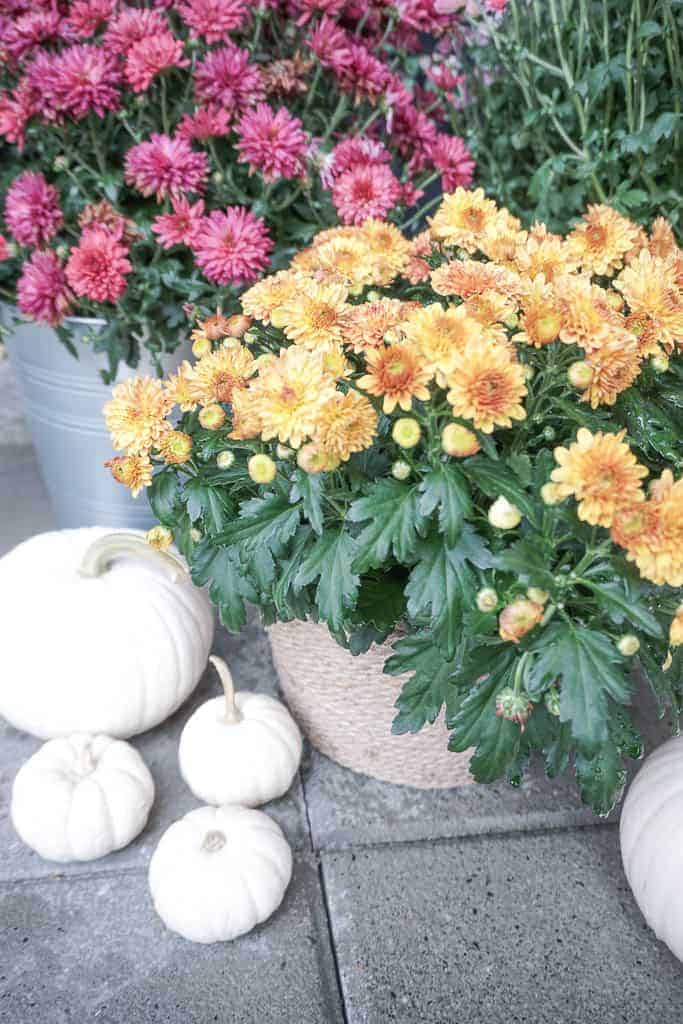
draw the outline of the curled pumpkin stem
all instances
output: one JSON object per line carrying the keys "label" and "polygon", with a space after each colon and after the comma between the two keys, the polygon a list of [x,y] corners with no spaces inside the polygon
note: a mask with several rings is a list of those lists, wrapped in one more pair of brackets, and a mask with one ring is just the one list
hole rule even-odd
{"label": "curled pumpkin stem", "polygon": [[141,537],[131,533],[115,532],[102,536],[87,548],[79,567],[79,574],[84,577],[95,578],[102,576],[116,559],[122,557],[133,557],[148,561],[154,566],[167,574],[173,582],[185,582],[190,578],[186,568],[178,558],[168,552],[153,548]]}
{"label": "curled pumpkin stem", "polygon": [[226,707],[224,721],[230,724],[236,724],[242,721],[243,716],[236,704],[234,685],[230,671],[226,663],[221,658],[211,655],[208,660],[214,667],[220,679],[225,696],[225,703]]}

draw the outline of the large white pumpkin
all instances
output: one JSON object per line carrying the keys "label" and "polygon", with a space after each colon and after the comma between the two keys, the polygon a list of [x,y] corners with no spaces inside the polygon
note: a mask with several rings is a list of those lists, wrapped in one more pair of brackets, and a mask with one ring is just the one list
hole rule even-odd
{"label": "large white pumpkin", "polygon": [[152,776],[138,752],[128,743],[102,735],[76,734],[47,742],[20,768],[13,785],[11,803],[12,822],[21,839],[45,859],[61,862],[93,860],[125,846],[145,827],[154,798],[154,784]]}
{"label": "large white pumpkin", "polygon": [[24,542],[0,560],[0,621],[2,625],[2,670],[0,674],[0,712],[14,727],[45,739],[75,732],[103,733],[123,738],[145,731],[170,716],[189,695],[201,677],[213,637],[213,612],[204,591],[194,587],[178,559],[151,548],[136,532],[111,534],[102,527],[44,533]]}
{"label": "large white pumpkin", "polygon": [[280,904],[292,874],[292,857],[291,850],[278,825],[263,812],[233,805],[218,808],[204,807],[192,811],[170,826],[160,840],[150,862],[149,883],[155,909],[167,927],[189,940],[204,943],[231,940],[249,931],[272,914]]}
{"label": "large white pumpkin", "polygon": [[195,711],[184,727],[179,744],[179,762],[181,773],[194,795],[206,803],[215,805],[237,803],[251,807],[260,805],[283,795],[289,788],[298,769],[302,751],[302,738],[295,721],[282,703],[271,696],[242,691],[235,694],[229,668],[220,658],[210,657],[223,685],[224,695],[206,702]]}
{"label": "large white pumpkin", "polygon": [[620,823],[621,854],[625,873],[635,899],[647,922],[657,935],[679,959],[683,958],[683,735],[669,740],[647,757],[630,788],[623,805]]}

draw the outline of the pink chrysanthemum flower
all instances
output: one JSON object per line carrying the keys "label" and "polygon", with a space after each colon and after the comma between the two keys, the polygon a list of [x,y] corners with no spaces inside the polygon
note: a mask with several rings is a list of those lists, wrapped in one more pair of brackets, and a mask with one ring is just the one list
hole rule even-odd
{"label": "pink chrysanthemum flower", "polygon": [[396,6],[401,22],[418,32],[439,34],[449,23],[449,15],[438,11],[433,0],[397,0]]}
{"label": "pink chrysanthemum flower", "polygon": [[4,216],[7,226],[17,242],[25,246],[42,246],[54,236],[63,222],[63,215],[59,205],[59,195],[57,189],[49,184],[40,172],[26,171],[17,177],[7,191]]}
{"label": "pink chrysanthemum flower", "polygon": [[249,51],[230,44],[211,52],[199,63],[194,74],[195,90],[198,97],[205,102],[215,102],[240,114],[255,103],[264,99],[265,93],[260,69],[249,61]]}
{"label": "pink chrysanthemum flower", "polygon": [[110,22],[103,39],[103,45],[110,52],[116,54],[125,54],[136,43],[144,39],[153,37],[169,30],[169,25],[164,15],[160,11],[145,9],[125,8]]}
{"label": "pink chrysanthemum flower", "polygon": [[142,92],[148,89],[155,76],[163,70],[173,67],[188,67],[189,61],[183,58],[183,43],[174,37],[171,32],[166,31],[150,38],[141,40],[132,45],[126,54],[125,69],[125,77],[134,92]]}
{"label": "pink chrysanthemum flower", "polygon": [[193,206],[184,196],[172,200],[173,212],[156,217],[152,224],[152,231],[158,236],[160,243],[164,249],[181,244],[190,246],[203,220],[204,208],[204,201],[198,200]]}
{"label": "pink chrysanthemum flower", "polygon": [[22,272],[17,284],[17,301],[20,311],[30,318],[56,326],[69,314],[73,294],[68,289],[64,270],[56,254],[51,250],[37,250],[23,265]]}
{"label": "pink chrysanthemum flower", "polygon": [[459,186],[468,188],[473,179],[475,161],[461,137],[444,134],[440,134],[435,144],[430,147],[430,156],[435,169],[441,172],[442,189],[446,192],[453,192]]}
{"label": "pink chrysanthemum flower", "polygon": [[297,23],[300,25],[307,23],[313,15],[321,13],[332,18],[336,18],[343,13],[346,6],[346,0],[296,0],[294,6],[300,12]]}
{"label": "pink chrysanthemum flower", "polygon": [[256,107],[243,115],[236,128],[238,137],[237,148],[240,154],[239,161],[250,164],[250,171],[260,171],[266,183],[282,178],[295,178],[304,176],[306,168],[306,158],[309,147],[309,141],[300,119],[292,115],[283,106],[275,113],[266,103],[259,103]]}
{"label": "pink chrysanthemum flower", "polygon": [[385,64],[380,60],[372,55],[364,45],[355,44],[350,47],[351,60],[349,64],[342,69],[340,79],[340,88],[353,93],[357,101],[364,99],[372,103],[384,96],[390,81],[390,74]]}
{"label": "pink chrysanthemum flower", "polygon": [[79,44],[67,48],[52,58],[44,83],[44,87],[50,104],[54,110],[78,120],[83,119],[91,110],[101,117],[109,110],[117,109],[120,101],[119,90],[121,75],[114,57],[102,48],[93,44]]}
{"label": "pink chrysanthemum flower", "polygon": [[230,112],[217,104],[208,104],[207,106],[198,108],[192,115],[186,113],[178,125],[175,135],[189,142],[194,141],[204,142],[210,138],[224,136],[230,133]]}
{"label": "pink chrysanthemum flower", "polygon": [[341,141],[333,150],[331,154],[330,172],[335,178],[356,164],[365,164],[370,165],[387,164],[391,162],[391,154],[381,141],[360,137],[350,137]]}
{"label": "pink chrysanthemum flower", "polygon": [[409,158],[409,170],[411,174],[417,173],[425,168],[429,164],[431,149],[436,144],[438,137],[438,129],[430,118],[411,104],[407,104],[396,111],[392,126],[392,138],[402,156]]}
{"label": "pink chrysanthemum flower", "polygon": [[25,134],[26,126],[31,117],[38,112],[34,100],[33,91],[25,82],[12,92],[0,94],[0,134],[10,143],[16,144],[21,152],[25,141]]}
{"label": "pink chrysanthemum flower", "polygon": [[19,60],[32,50],[48,40],[60,38],[61,17],[57,10],[30,10],[26,13],[16,13],[9,19],[7,30],[3,33],[2,48],[15,60]]}
{"label": "pink chrysanthemum flower", "polygon": [[159,203],[169,196],[179,196],[186,192],[202,192],[209,170],[207,154],[194,152],[187,140],[154,133],[149,140],[130,148],[125,158],[125,180],[145,196],[155,194]]}
{"label": "pink chrysanthemum flower", "polygon": [[112,16],[116,8],[116,0],[75,0],[70,4],[67,24],[71,32],[80,38],[89,38],[94,35],[100,25]]}
{"label": "pink chrysanthemum flower", "polygon": [[319,23],[312,29],[307,40],[308,45],[323,66],[331,70],[338,76],[342,74],[343,70],[351,64],[353,59],[351,48],[352,40],[343,29],[331,19],[323,17]]}
{"label": "pink chrysanthemum flower", "polygon": [[250,4],[245,0],[186,0],[177,4],[178,11],[194,37],[203,37],[208,44],[229,41],[229,33],[244,26],[250,14]]}
{"label": "pink chrysanthemum flower", "polygon": [[128,257],[128,250],[117,234],[101,226],[94,226],[84,229],[78,245],[72,249],[66,267],[66,277],[69,285],[78,296],[84,296],[96,302],[116,302],[126,290],[126,275],[133,269]]}
{"label": "pink chrysanthemum flower", "polygon": [[7,241],[4,236],[0,235],[0,262],[3,262],[7,260],[11,257],[11,253],[9,245]]}
{"label": "pink chrysanthemum flower", "polygon": [[274,246],[264,221],[242,207],[229,207],[224,211],[214,211],[204,219],[194,239],[192,246],[198,264],[209,280],[222,285],[233,284],[239,286],[255,281],[269,264],[268,254]]}
{"label": "pink chrysanthemum flower", "polygon": [[361,224],[369,218],[384,219],[386,215],[402,198],[402,186],[388,166],[382,164],[368,166],[358,165],[352,167],[339,176],[332,189],[332,199],[342,224]]}

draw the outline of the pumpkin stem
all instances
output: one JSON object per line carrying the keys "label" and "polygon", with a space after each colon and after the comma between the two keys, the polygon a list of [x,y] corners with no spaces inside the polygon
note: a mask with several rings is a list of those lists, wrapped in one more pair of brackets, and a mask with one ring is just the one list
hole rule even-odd
{"label": "pumpkin stem", "polygon": [[220,679],[224,691],[226,708],[224,719],[225,723],[236,724],[242,721],[243,716],[236,704],[234,686],[230,671],[226,663],[220,658],[212,655],[208,659],[214,667]]}
{"label": "pumpkin stem", "polygon": [[101,537],[88,547],[83,557],[78,571],[81,576],[92,578],[100,577],[108,570],[115,559],[124,556],[139,558],[150,562],[157,568],[166,572],[174,583],[188,580],[188,572],[179,559],[169,553],[152,548],[142,537],[135,534],[121,532],[107,534]]}
{"label": "pumpkin stem", "polygon": [[211,853],[220,851],[226,844],[227,840],[225,834],[219,830],[213,830],[206,833],[201,848],[203,851]]}

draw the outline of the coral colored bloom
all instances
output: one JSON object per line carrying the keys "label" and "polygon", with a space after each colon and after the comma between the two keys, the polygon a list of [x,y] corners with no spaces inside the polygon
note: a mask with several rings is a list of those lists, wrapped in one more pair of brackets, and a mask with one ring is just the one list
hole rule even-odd
{"label": "coral colored bloom", "polygon": [[213,137],[219,137],[229,134],[231,117],[230,112],[217,104],[210,103],[205,107],[197,108],[193,115],[185,114],[178,125],[175,134],[177,138],[182,138],[189,142],[196,141],[203,142]]}
{"label": "coral colored bloom", "polygon": [[121,76],[115,57],[103,48],[92,44],[79,44],[67,48],[52,58],[45,86],[47,97],[52,108],[61,114],[80,120],[92,111],[102,118],[107,111],[118,109],[120,101],[119,89]]}
{"label": "coral colored bloom", "polygon": [[299,275],[288,270],[282,270],[259,281],[241,296],[241,306],[246,315],[262,321],[266,325],[270,324],[273,312],[296,294],[301,289],[301,279]]}
{"label": "coral colored bloom", "polygon": [[108,468],[116,481],[130,488],[133,498],[137,497],[141,490],[152,483],[154,466],[147,455],[127,455],[115,457],[105,462],[104,466]]}
{"label": "coral colored bloom", "polygon": [[283,329],[288,339],[298,345],[313,349],[318,348],[326,348],[343,342],[343,318],[346,311],[347,288],[339,283],[306,280],[301,282],[301,286],[273,312],[271,318],[274,325]]}
{"label": "coral colored bloom", "polygon": [[238,138],[237,146],[240,162],[248,163],[251,171],[260,171],[265,181],[270,182],[282,178],[298,178],[305,174],[309,142],[300,119],[292,115],[283,106],[275,112],[265,103],[259,103],[254,109],[246,112],[236,126]]}
{"label": "coral colored bloom", "polygon": [[489,434],[496,426],[511,428],[513,420],[523,420],[527,414],[521,403],[527,392],[525,384],[526,378],[523,366],[512,361],[508,348],[493,341],[471,341],[455,354],[453,370],[448,379],[450,389],[447,394],[447,399],[452,406],[454,415],[472,421],[475,428]]}
{"label": "coral colored bloom", "polygon": [[134,92],[142,92],[148,89],[155,76],[163,70],[173,67],[188,67],[189,61],[183,58],[183,44],[169,32],[164,32],[152,37],[138,41],[128,51],[125,64],[125,77]]}
{"label": "coral colored bloom", "polygon": [[208,406],[217,403],[230,403],[234,390],[243,388],[256,369],[256,364],[249,349],[238,343],[221,347],[199,359],[192,369],[191,386],[193,398],[203,406]]}
{"label": "coral colored bloom", "polygon": [[400,183],[388,166],[381,164],[367,166],[359,164],[346,171],[338,177],[332,189],[332,199],[340,219],[345,224],[361,224],[369,218],[383,219],[387,214],[402,198],[402,189]]}
{"label": "coral colored bloom", "polygon": [[67,24],[71,32],[81,38],[89,38],[94,35],[101,24],[112,16],[117,5],[115,0],[75,0],[70,4]]}
{"label": "coral colored bloom", "polygon": [[177,9],[185,23],[189,26],[193,37],[202,37],[210,44],[230,41],[230,32],[241,29],[245,24],[250,13],[250,4],[245,0],[187,0],[177,4]]}
{"label": "coral colored bloom", "polygon": [[48,183],[41,172],[25,171],[15,179],[7,192],[5,204],[4,216],[7,226],[17,242],[25,246],[42,246],[55,235],[63,223],[63,215],[59,205],[59,196],[56,188]]}
{"label": "coral colored bloom", "polygon": [[413,398],[425,401],[429,399],[430,395],[427,385],[432,375],[430,371],[425,367],[419,354],[412,346],[397,344],[388,347],[368,350],[366,354],[366,365],[368,372],[358,380],[358,386],[374,395],[383,397],[383,411],[388,414],[392,413],[397,404],[406,412],[411,410]]}
{"label": "coral colored bloom", "polygon": [[94,226],[85,229],[77,246],[72,249],[66,267],[67,281],[77,295],[86,297],[96,302],[116,302],[126,290],[126,275],[133,269],[128,257],[128,249],[120,240],[118,235],[101,226]]}
{"label": "coral colored bloom", "polygon": [[110,52],[116,54],[126,54],[131,47],[140,40],[150,39],[169,30],[169,25],[165,17],[160,11],[127,7],[110,22],[103,39],[103,46]]}
{"label": "coral colored bloom", "polygon": [[567,237],[566,241],[571,254],[586,273],[604,276],[609,276],[622,267],[627,257],[633,250],[637,243],[640,230],[637,225],[607,205],[591,205],[581,221]]}
{"label": "coral colored bloom", "polygon": [[468,148],[460,137],[441,133],[434,144],[429,147],[429,156],[436,170],[440,171],[442,187],[445,192],[451,192],[459,186],[467,187],[472,183],[475,162]]}
{"label": "coral colored bloom", "polygon": [[198,97],[205,102],[214,102],[240,114],[250,106],[264,98],[264,86],[259,68],[250,62],[249,52],[234,45],[227,45],[209,53],[198,65],[194,74],[195,90]]}
{"label": "coral colored bloom", "polygon": [[194,152],[187,140],[156,133],[151,135],[150,139],[131,148],[125,156],[125,180],[145,196],[155,194],[158,202],[170,196],[178,196],[186,192],[202,192],[209,170],[207,154]]}
{"label": "coral colored bloom", "polygon": [[64,270],[56,254],[51,250],[42,251],[38,250],[23,265],[22,272],[17,285],[17,303],[21,312],[34,319],[54,326],[60,323],[69,312],[72,299],[72,294],[68,288]]}
{"label": "coral colored bloom", "polygon": [[158,236],[160,243],[165,250],[179,244],[190,246],[202,221],[204,212],[204,202],[200,199],[193,205],[184,197],[172,198],[173,213],[157,216],[152,224],[152,231]]}
{"label": "coral colored bloom", "polygon": [[242,207],[232,206],[223,211],[215,211],[203,220],[194,239],[192,247],[198,264],[209,280],[223,285],[234,284],[239,286],[255,281],[269,264],[269,254],[274,245],[264,221]]}
{"label": "coral colored bloom", "polygon": [[261,424],[262,437],[265,441],[275,438],[296,448],[300,447],[304,440],[312,435],[318,412],[335,394],[334,380],[325,370],[322,353],[309,351],[299,346],[281,349],[278,357],[274,356],[261,364],[258,376],[243,394],[240,415],[248,421],[250,409],[255,409]]}
{"label": "coral colored bloom", "polygon": [[482,189],[470,191],[458,187],[453,193],[445,197],[430,224],[431,236],[437,241],[448,246],[458,246],[472,253],[477,250],[487,230],[492,227],[498,214],[498,209],[492,199],[486,198]]}

